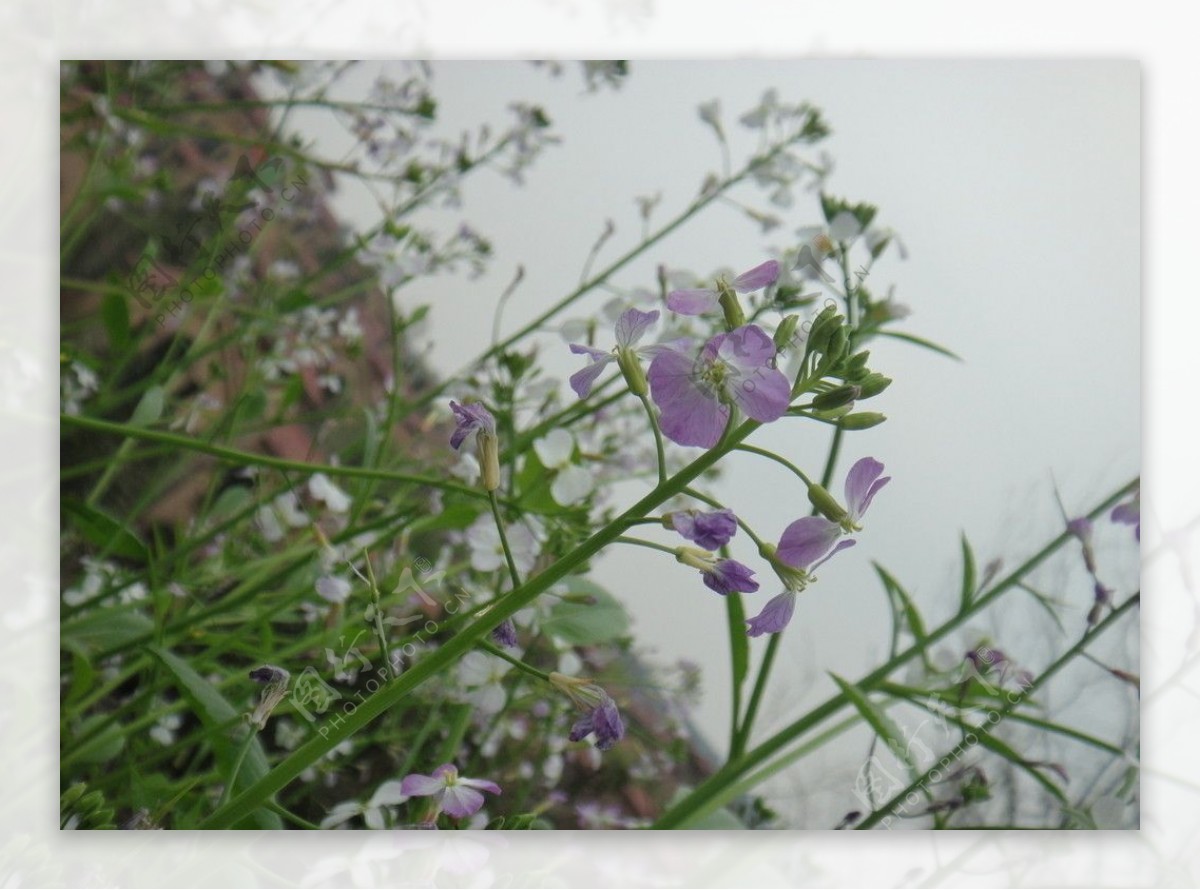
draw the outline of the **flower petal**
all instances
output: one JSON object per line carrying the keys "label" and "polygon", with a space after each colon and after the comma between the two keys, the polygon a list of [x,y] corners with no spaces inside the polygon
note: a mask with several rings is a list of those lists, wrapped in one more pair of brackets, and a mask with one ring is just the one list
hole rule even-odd
{"label": "flower petal", "polygon": [[578,354],[592,354],[593,361],[583,368],[571,375],[569,379],[569,385],[579,398],[586,398],[590,393],[592,386],[608,364],[617,358],[612,354],[572,344],[570,349]]}
{"label": "flower petal", "polygon": [[578,503],[588,496],[593,490],[595,485],[595,479],[592,474],[582,467],[576,466],[569,466],[558,473],[551,485],[551,495],[555,502],[563,506],[570,506]]}
{"label": "flower petal", "polygon": [[836,544],[831,551],[810,566],[810,571],[814,570],[828,561],[835,555],[843,550],[853,547],[856,543],[856,539],[842,539]]}
{"label": "flower petal", "polygon": [[684,289],[672,291],[668,294],[666,300],[669,309],[678,314],[689,316],[695,316],[714,311],[719,305],[719,296],[716,290],[710,289]]}
{"label": "flower petal", "polygon": [[729,384],[729,391],[735,402],[747,416],[758,422],[767,423],[777,420],[787,412],[791,399],[791,386],[785,375],[776,369],[768,368],[761,368],[753,374]]}
{"label": "flower petal", "polygon": [[708,344],[715,349],[717,357],[735,368],[743,374],[749,374],[760,369],[770,368],[776,353],[776,347],[772,338],[756,325],[744,325],[727,334],[714,337]]}
{"label": "flower petal", "polygon": [[711,551],[715,551],[726,545],[736,534],[738,528],[735,514],[727,508],[705,513],[693,511],[677,511],[671,515],[672,527],[685,538],[696,543],[698,547]]}
{"label": "flower petal", "polygon": [[696,382],[694,365],[690,357],[674,351],[664,351],[655,357],[649,368],[648,375],[652,396],[661,411],[660,424],[663,434],[677,444],[710,448],[718,442],[725,427],[730,410]]}
{"label": "flower petal", "polygon": [[575,447],[574,437],[567,430],[559,428],[553,430],[533,443],[533,448],[542,465],[551,469],[559,468],[569,464]]}
{"label": "flower petal", "polygon": [[629,347],[635,345],[641,338],[647,329],[655,323],[661,314],[656,310],[645,312],[631,307],[623,312],[617,321],[615,329],[616,343],[621,347]]}
{"label": "flower petal", "polygon": [[778,279],[780,269],[778,261],[770,260],[759,265],[741,274],[730,283],[733,289],[739,293],[749,293],[770,285]]}
{"label": "flower petal", "polygon": [[408,797],[427,796],[437,794],[445,788],[444,778],[415,774],[410,774],[401,780],[401,792]]}
{"label": "flower petal", "polygon": [[326,829],[341,824],[358,815],[362,810],[361,806],[355,801],[347,801],[336,804],[329,812],[325,818],[320,821],[319,828]]}
{"label": "flower petal", "polygon": [[502,792],[500,786],[490,780],[470,778],[460,778],[458,784],[487,791],[493,794],[500,795]]}
{"label": "flower petal", "polygon": [[760,587],[753,579],[754,572],[746,566],[732,559],[721,559],[716,561],[713,569],[702,573],[704,584],[712,590],[722,595],[727,595],[733,592],[756,592]]}
{"label": "flower petal", "polygon": [[889,481],[891,477],[879,478],[885,468],[882,463],[870,457],[864,457],[855,463],[847,474],[845,485],[846,506],[852,520],[859,518],[865,513],[876,493]]}
{"label": "flower petal", "polygon": [[791,620],[795,605],[795,594],[790,591],[785,591],[770,600],[757,617],[747,620],[747,636],[756,637],[768,633],[777,633],[783,630]]}
{"label": "flower petal", "polygon": [[381,784],[377,790],[373,793],[368,803],[368,807],[377,807],[387,805],[396,805],[404,802],[407,798],[402,789],[402,782],[398,780],[388,780]]}
{"label": "flower petal", "polygon": [[482,807],[484,800],[483,795],[478,791],[460,784],[446,788],[441,803],[442,810],[447,814],[456,818],[463,818],[474,814]]}
{"label": "flower petal", "polygon": [[778,558],[791,567],[799,569],[807,569],[831,549],[841,533],[840,526],[821,516],[808,516],[795,521],[785,529],[780,539],[776,554]]}

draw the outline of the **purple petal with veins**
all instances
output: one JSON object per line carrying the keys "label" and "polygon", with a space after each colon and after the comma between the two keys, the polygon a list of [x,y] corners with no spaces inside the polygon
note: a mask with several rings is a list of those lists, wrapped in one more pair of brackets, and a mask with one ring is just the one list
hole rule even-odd
{"label": "purple petal with veins", "polygon": [[846,506],[851,522],[861,518],[865,513],[877,492],[890,481],[890,477],[880,478],[884,468],[882,463],[870,457],[864,457],[855,463],[847,474],[845,485]]}
{"label": "purple petal with veins", "polygon": [[718,442],[724,430],[730,410],[716,399],[716,394],[709,389],[702,388],[695,378],[695,365],[690,357],[674,351],[663,351],[656,356],[650,366],[647,375],[653,399],[661,411],[660,423],[663,434],[678,444],[711,448]]}
{"label": "purple petal with veins", "polygon": [[760,587],[753,579],[754,572],[746,566],[732,559],[718,559],[711,570],[702,573],[703,580],[706,586],[723,596],[733,592],[756,592]]}
{"label": "purple petal with veins", "polygon": [[619,347],[631,347],[639,341],[646,331],[659,317],[659,311],[642,312],[636,308],[629,308],[622,313],[617,322],[615,331],[616,341]]}
{"label": "purple petal with veins", "polygon": [[739,293],[749,293],[770,285],[778,279],[780,268],[779,263],[773,259],[759,265],[741,274],[730,283],[733,289]]}
{"label": "purple petal with veins", "polygon": [[715,310],[719,304],[719,297],[717,291],[712,289],[683,289],[670,292],[667,296],[666,300],[668,308],[675,313],[688,316],[696,316]]}
{"label": "purple petal with veins", "polygon": [[747,621],[747,634],[751,637],[757,637],[767,633],[777,633],[783,630],[791,620],[795,605],[795,593],[788,590],[770,600],[762,610],[759,615]]}
{"label": "purple petal with veins", "polygon": [[779,559],[793,568],[806,570],[829,552],[841,534],[840,526],[821,516],[808,516],[795,521],[785,529],[780,539],[776,553]]}

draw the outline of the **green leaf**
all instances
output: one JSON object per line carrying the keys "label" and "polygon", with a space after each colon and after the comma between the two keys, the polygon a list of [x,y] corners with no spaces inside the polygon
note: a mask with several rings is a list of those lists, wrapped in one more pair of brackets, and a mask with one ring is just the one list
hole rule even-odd
{"label": "green leaf", "polygon": [[101,307],[101,317],[108,336],[110,346],[113,353],[119,355],[124,353],[130,342],[130,320],[127,302],[122,294],[110,291],[104,298]]}
{"label": "green leaf", "polygon": [[[233,741],[231,725],[237,726],[239,714],[226,700],[217,689],[192,668],[185,660],[162,648],[152,646],[147,649],[163,663],[178,681],[180,691],[189,702],[202,723],[209,731],[209,737],[223,773],[227,776],[231,773],[235,762],[237,744]],[[251,743],[237,777],[236,790],[243,790],[267,774],[269,766],[258,738]],[[283,827],[279,815],[265,809],[258,809],[252,815],[259,828],[279,829]]]}
{"label": "green leaf", "polygon": [[60,630],[60,648],[86,657],[96,653],[119,649],[138,639],[142,639],[153,632],[154,624],[143,612],[127,607],[91,610],[82,616],[65,623]]}
{"label": "green leaf", "polygon": [[570,596],[591,598],[594,602],[589,603],[560,601],[551,608],[549,617],[542,625],[542,630],[564,642],[575,645],[585,645],[607,642],[627,635],[630,625],[628,614],[620,603],[609,593],[589,580],[581,577],[573,577],[565,581]]}
{"label": "green leaf", "polygon": [[139,537],[113,517],[96,508],[78,501],[64,500],[61,505],[63,513],[71,516],[75,526],[85,539],[100,548],[104,553],[145,564],[149,559],[149,551]]}
{"label": "green leaf", "polygon": [[976,565],[972,549],[965,534],[960,537],[963,561],[963,575],[960,593],[960,612],[968,609],[975,591],[976,579]]}
{"label": "green leaf", "polygon": [[[115,720],[96,735],[72,751],[68,742],[67,750],[72,754],[72,759],[80,763],[99,764],[108,762],[116,758],[124,748],[125,736],[121,724]],[[108,717],[103,714],[96,714],[84,720],[79,727],[77,737],[83,737]]]}
{"label": "green leaf", "polygon": [[917,608],[911,597],[895,578],[877,563],[872,563],[874,569],[891,597],[900,603],[905,616],[906,623],[916,642],[920,643],[926,638],[927,634],[923,621]]}
{"label": "green leaf", "polygon": [[859,687],[835,674],[829,673],[847,699],[879,737],[883,739],[892,753],[906,765],[914,782],[922,773],[906,744],[901,731],[882,708],[875,705]]}
{"label": "green leaf", "polygon": [[134,410],[129,422],[131,426],[147,427],[158,421],[162,414],[165,400],[164,389],[157,385],[151,387],[145,392]]}
{"label": "green leaf", "polygon": [[741,595],[735,592],[725,596],[727,611],[733,686],[737,690],[743,686],[749,670],[748,658],[749,646],[745,623],[745,614]]}
{"label": "green leaf", "polygon": [[961,357],[950,350],[933,342],[909,333],[887,330],[879,330],[878,335],[901,340],[935,352],[957,361],[962,361]]}

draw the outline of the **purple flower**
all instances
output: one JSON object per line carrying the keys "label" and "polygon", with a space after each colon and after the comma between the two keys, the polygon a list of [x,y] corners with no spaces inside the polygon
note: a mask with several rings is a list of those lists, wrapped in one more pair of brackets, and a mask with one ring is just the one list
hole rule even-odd
{"label": "purple flower", "polygon": [[736,534],[738,526],[735,514],[726,508],[711,512],[701,512],[693,510],[672,512],[668,517],[671,527],[685,538],[695,543],[704,550],[715,551],[726,545]]}
{"label": "purple flower", "polygon": [[702,573],[704,584],[712,590],[722,595],[727,595],[733,592],[756,592],[759,588],[759,584],[753,580],[754,572],[746,566],[732,559],[718,559],[711,569]]}
{"label": "purple flower", "polygon": [[596,748],[602,751],[608,750],[624,737],[625,729],[615,702],[603,689],[588,680],[553,672],[549,675],[551,684],[569,697],[576,706],[585,712],[573,725],[569,734],[569,741],[580,741],[590,735],[594,735]]}
{"label": "purple flower", "polygon": [[570,344],[571,353],[590,355],[591,362],[569,378],[570,386],[581,399],[588,396],[596,380],[609,363],[621,360],[622,354],[639,354],[650,356],[663,347],[653,346],[634,349],[648,328],[658,319],[660,314],[657,310],[645,312],[632,307],[623,312],[616,322],[615,335],[617,346],[608,352],[580,344]]}
{"label": "purple flower", "polygon": [[700,570],[704,583],[710,589],[722,595],[727,595],[733,592],[756,592],[760,586],[753,579],[754,572],[746,566],[732,559],[716,558],[712,553],[688,547],[680,547],[675,550],[677,560],[681,563]]}
{"label": "purple flower", "polygon": [[454,764],[445,764],[436,768],[432,775],[410,774],[401,781],[401,793],[410,797],[428,796],[432,798],[438,812],[444,812],[455,818],[462,818],[473,815],[483,806],[484,798],[478,789],[501,795],[501,789],[496,783],[486,780],[460,777]]}
{"label": "purple flower", "polygon": [[1114,507],[1110,514],[1111,520],[1118,523],[1134,526],[1136,540],[1140,541],[1140,491],[1132,500]]}
{"label": "purple flower", "polygon": [[661,411],[660,423],[663,434],[678,444],[711,448],[719,441],[729,416],[729,403],[735,404],[749,417],[760,422],[774,421],[786,412],[791,398],[791,388],[786,377],[773,366],[776,349],[773,339],[755,325],[746,325],[726,334],[719,334],[706,343],[695,358],[674,348],[664,349],[652,360],[648,375],[652,396]]}
{"label": "purple flower", "polygon": [[814,579],[812,572],[839,552],[855,545],[855,539],[840,539],[842,530],[839,525],[819,516],[800,518],[786,528],[775,551],[774,560],[777,569],[785,580],[786,590],[769,601],[759,615],[747,621],[747,634],[753,638],[766,633],[778,633],[787,625],[793,614],[796,594],[801,591]]}
{"label": "purple flower", "polygon": [[847,531],[861,530],[860,521],[870,505],[875,495],[889,482],[891,477],[881,477],[884,467],[882,463],[870,457],[864,457],[853,465],[847,475],[845,483],[845,494],[848,517],[843,523]]}
{"label": "purple flower", "polygon": [[569,740],[575,742],[582,740],[589,735],[594,734],[596,748],[602,751],[607,751],[623,738],[625,730],[618,709],[612,699],[607,697],[591,711],[578,719],[569,732]]}
{"label": "purple flower", "polygon": [[767,633],[777,633],[783,630],[791,620],[795,605],[795,591],[786,590],[769,601],[758,616],[747,620],[747,634],[751,637],[757,637]]}
{"label": "purple flower", "polygon": [[461,405],[452,400],[450,406],[455,416],[456,427],[450,440],[450,446],[457,451],[469,435],[481,432],[486,435],[495,436],[496,432],[496,424],[495,419],[488,409],[479,403],[469,403]]}
{"label": "purple flower", "polygon": [[719,288],[724,285],[739,293],[750,293],[774,283],[778,278],[780,269],[778,261],[770,260],[738,276],[726,286],[723,281],[718,283],[718,287],[709,289],[683,289],[670,292],[666,299],[668,307],[676,313],[689,316],[694,316],[713,311],[718,307],[720,294]]}
{"label": "purple flower", "polygon": [[498,644],[507,648],[512,648],[516,646],[518,642],[516,628],[514,623],[510,617],[499,624],[491,633],[492,639]]}

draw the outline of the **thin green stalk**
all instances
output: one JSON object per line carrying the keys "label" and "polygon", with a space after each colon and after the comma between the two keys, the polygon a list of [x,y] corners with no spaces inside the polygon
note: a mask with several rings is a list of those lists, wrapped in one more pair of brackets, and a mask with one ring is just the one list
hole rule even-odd
{"label": "thin green stalk", "polygon": [[235,785],[243,763],[257,736],[256,732],[253,727],[248,727],[247,735],[239,747],[228,778],[218,803],[218,809],[226,804]]}
{"label": "thin green stalk", "polygon": [[167,444],[242,465],[255,465],[307,473],[323,473],[327,475],[382,480],[427,486],[476,498],[485,497],[478,489],[444,480],[411,474],[357,467],[309,463],[287,460],[215,445],[196,439],[171,433],[75,415],[60,414],[60,422],[64,425],[136,439]]}
{"label": "thin green stalk", "polygon": [[642,539],[626,536],[621,536],[616,539],[616,542],[638,546],[670,554],[673,556],[676,554],[676,548],[671,547]]}
{"label": "thin green stalk", "polygon": [[381,651],[385,658],[389,674],[394,679],[397,675],[396,665],[392,657],[385,628],[383,624],[383,615],[379,590],[368,553],[364,551],[364,560],[366,565],[373,606],[373,621],[376,637]]}
{"label": "thin green stalk", "polygon": [[760,455],[776,462],[785,467],[802,480],[806,486],[811,487],[812,483],[807,475],[791,462],[779,455],[768,450],[745,444],[738,446],[737,450]]}
{"label": "thin green stalk", "polygon": [[[769,678],[783,633],[772,634],[767,646],[755,682],[745,716],[736,737],[737,742],[736,749],[730,753],[730,762],[742,755],[750,739],[753,727]],[[843,431],[839,427],[833,436],[822,476],[821,487],[828,489],[840,450]],[[775,460],[786,466],[807,484],[812,486],[807,476],[787,460],[766,450],[753,448],[752,452]],[[740,450],[751,450],[753,446],[739,445]],[[810,515],[816,515],[817,511],[814,505]]]}
{"label": "thin green stalk", "polygon": [[497,498],[494,491],[489,491],[488,494],[492,512],[498,532],[514,591],[521,586],[520,578],[510,548],[505,530],[504,523],[500,514]]}
{"label": "thin green stalk", "polygon": [[509,663],[520,670],[542,681],[550,682],[550,675],[539,670],[509,654],[499,647],[485,640],[481,640],[477,644],[479,648]]}
{"label": "thin green stalk", "polygon": [[664,484],[667,478],[664,443],[658,420],[646,394],[642,393],[638,397],[644,407],[648,417],[654,437],[656,447],[659,485]]}

